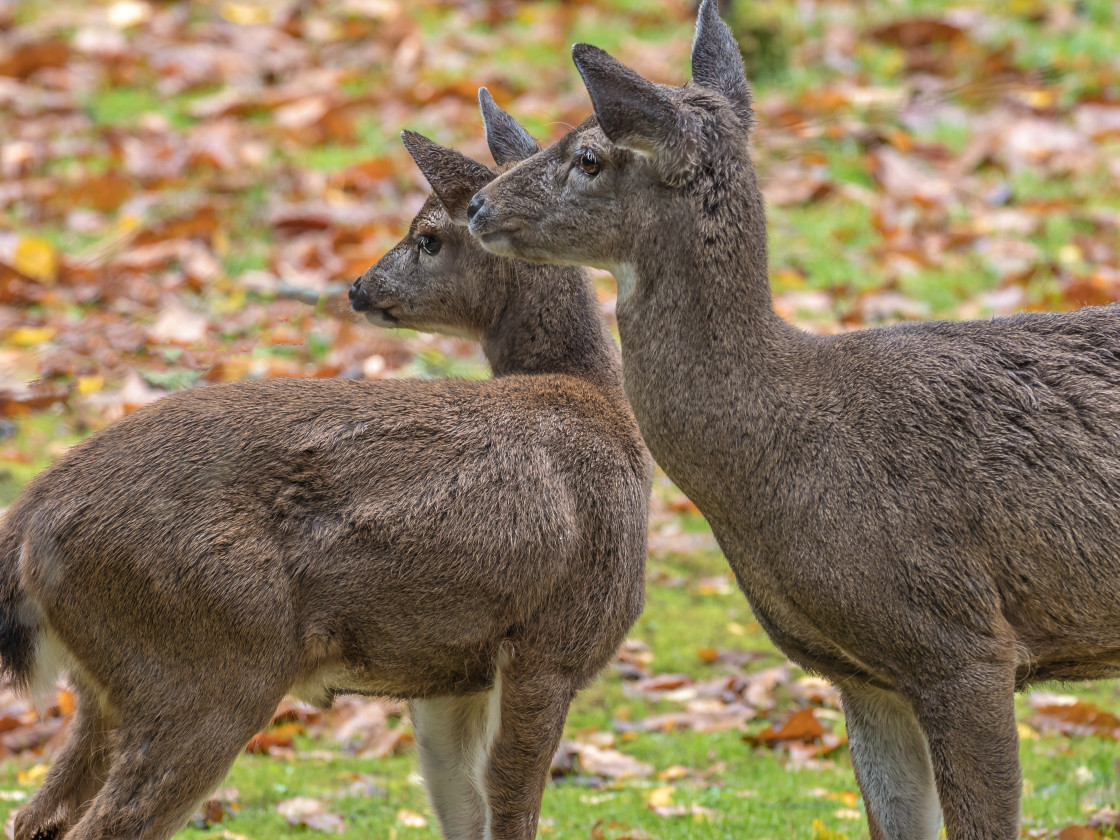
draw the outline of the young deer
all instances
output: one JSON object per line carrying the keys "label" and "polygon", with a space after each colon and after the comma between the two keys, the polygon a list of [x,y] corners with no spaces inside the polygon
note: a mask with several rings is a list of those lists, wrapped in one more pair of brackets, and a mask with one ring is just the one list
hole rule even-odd
{"label": "young deer", "polygon": [[1012,692],[1038,680],[1101,678],[1120,673],[1120,306],[1089,308],[1066,314],[1028,314],[979,322],[907,324],[820,338],[804,334],[777,316],[770,301],[764,204],[747,149],[754,114],[736,43],[711,0],[703,0],[693,48],[693,82],[678,88],[648,82],[595,47],[577,44],[572,51],[596,114],[553,146],[501,175],[471,200],[470,229],[489,250],[509,257],[606,267],[616,275],[625,385],[645,440],[659,463],[706,515],[760,623],[791,659],[834,680],[843,694],[852,758],[875,840],[935,839],[942,816],[952,840],[1018,837],[1020,778]]}
{"label": "young deer", "polygon": [[[288,692],[323,707],[344,691],[408,698],[424,774],[445,838],[534,838],[543,788],[573,694],[610,660],[642,608],[647,509],[653,467],[622,391],[617,350],[605,327],[591,282],[583,270],[538,267],[486,254],[456,222],[472,194],[494,176],[486,167],[413,134],[405,142],[436,190],[399,244],[357,281],[350,296],[377,323],[465,333],[482,340],[496,377],[487,382],[279,380],[216,385],[170,396],[129,416],[81,443],[31,483],[0,525],[0,651],[5,669],[24,690],[50,689],[60,668],[68,673],[80,699],[71,734],[42,787],[16,820],[16,840],[163,839],[178,829]],[[536,151],[536,144],[484,94],[490,143],[499,162]]]}

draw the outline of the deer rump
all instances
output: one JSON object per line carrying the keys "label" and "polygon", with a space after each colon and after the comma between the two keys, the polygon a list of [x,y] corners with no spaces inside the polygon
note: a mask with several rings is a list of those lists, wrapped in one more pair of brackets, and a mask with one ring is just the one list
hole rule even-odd
{"label": "deer rump", "polygon": [[[513,376],[481,384],[451,380],[427,382],[275,381],[208,387],[170,397],[95,435],[34,481],[4,521],[5,576],[18,573],[22,602],[8,605],[36,642],[35,673],[15,673],[45,689],[58,675],[52,652],[109,695],[136,690],[166,669],[196,670],[201,680],[225,669],[255,672],[323,705],[339,690],[413,698],[484,689],[491,683],[498,646],[516,630],[571,599],[577,628],[611,603],[610,576],[578,572],[579,562],[618,567],[602,556],[621,544],[609,535],[612,512],[642,508],[642,480],[620,450],[597,436],[584,392],[574,399],[563,376],[543,398],[540,383]],[[633,489],[633,498],[583,500],[568,491],[578,472],[598,475],[596,485]],[[596,597],[573,599],[573,580],[606,588]],[[630,481],[602,480],[629,472]]]}

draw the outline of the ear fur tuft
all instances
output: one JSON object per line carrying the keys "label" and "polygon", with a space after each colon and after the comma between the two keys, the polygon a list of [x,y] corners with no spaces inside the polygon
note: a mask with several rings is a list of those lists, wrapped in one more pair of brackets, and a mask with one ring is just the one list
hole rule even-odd
{"label": "ear fur tuft", "polygon": [[691,58],[693,79],[695,83],[725,96],[748,129],[754,126],[751,89],[744,72],[739,45],[730,28],[720,17],[717,0],[702,0],[698,15]]}
{"label": "ear fur tuft", "polygon": [[586,44],[575,44],[572,50],[573,59],[589,93],[600,127],[612,143],[637,152],[654,160],[666,178],[672,180],[691,165],[696,142],[695,129],[659,86],[646,80],[599,48]]}
{"label": "ear fur tuft", "polygon": [[495,177],[494,173],[486,166],[452,149],[440,145],[420,134],[406,130],[401,132],[402,141],[451,218],[457,224],[467,224],[467,206],[475,193]]}
{"label": "ear fur tuft", "polygon": [[540,151],[540,147],[536,140],[509,114],[498,106],[486,88],[482,86],[477,93],[484,122],[487,142],[496,163],[500,166],[524,160]]}

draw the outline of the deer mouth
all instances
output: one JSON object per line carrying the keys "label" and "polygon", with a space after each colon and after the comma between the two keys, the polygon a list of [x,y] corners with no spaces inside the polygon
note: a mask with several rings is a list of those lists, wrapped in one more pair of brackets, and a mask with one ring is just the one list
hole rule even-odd
{"label": "deer mouth", "polygon": [[512,225],[501,229],[491,230],[476,234],[476,238],[485,249],[495,254],[508,257],[515,256],[514,249],[515,236],[521,229],[522,225]]}
{"label": "deer mouth", "polygon": [[366,320],[373,325],[385,327],[398,327],[400,318],[389,311],[394,307],[387,306],[382,308],[375,308],[370,310],[365,313]]}
{"label": "deer mouth", "polygon": [[481,241],[485,241],[489,238],[512,234],[525,226],[521,219],[511,219],[504,221],[496,220],[490,212],[480,212],[468,223],[468,230]]}

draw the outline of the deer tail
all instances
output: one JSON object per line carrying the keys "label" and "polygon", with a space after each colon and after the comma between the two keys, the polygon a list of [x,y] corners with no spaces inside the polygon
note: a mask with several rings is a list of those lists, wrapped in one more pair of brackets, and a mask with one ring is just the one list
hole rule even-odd
{"label": "deer tail", "polygon": [[21,532],[11,515],[0,514],[0,675],[7,676],[15,688],[26,691],[30,688],[34,669],[37,629],[29,620],[26,595],[21,581],[20,566],[23,543]]}

